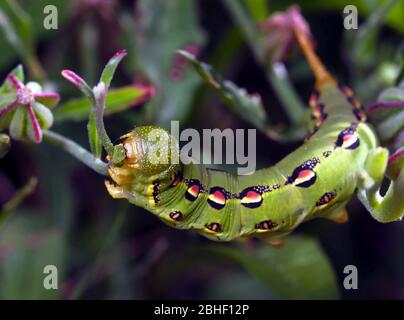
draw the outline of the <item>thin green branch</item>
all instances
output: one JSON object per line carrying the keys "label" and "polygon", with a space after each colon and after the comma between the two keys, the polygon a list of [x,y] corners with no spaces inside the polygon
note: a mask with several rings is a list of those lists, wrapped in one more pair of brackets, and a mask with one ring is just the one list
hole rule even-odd
{"label": "thin green branch", "polygon": [[101,141],[102,145],[107,152],[110,157],[110,163],[114,165],[120,165],[126,156],[126,152],[122,144],[114,145],[108,135],[105,128],[103,118],[104,112],[106,105],[106,101],[107,89],[105,84],[102,80],[93,90],[95,98],[95,102],[92,109],[93,110],[95,125],[96,130]]}
{"label": "thin green branch", "polygon": [[107,133],[104,124],[103,117],[105,108],[106,94],[106,88],[104,83],[100,82],[94,89],[95,102],[93,105],[93,111],[95,122],[96,129],[101,141],[103,146],[107,152],[110,157],[112,157],[114,153],[114,146]]}
{"label": "thin green branch", "polygon": [[45,130],[43,133],[43,137],[44,141],[48,142],[62,149],[73,156],[80,161],[101,175],[108,176],[108,167],[107,163],[103,162],[102,160],[98,159],[88,151],[73,141],[57,133],[53,132],[49,130]]}

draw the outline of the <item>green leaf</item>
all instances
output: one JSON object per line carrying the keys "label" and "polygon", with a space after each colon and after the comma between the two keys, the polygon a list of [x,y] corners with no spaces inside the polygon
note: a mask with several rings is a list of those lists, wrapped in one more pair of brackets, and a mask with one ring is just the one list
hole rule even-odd
{"label": "green leaf", "polygon": [[[15,75],[18,80],[22,83],[24,83],[25,79],[24,74],[24,70],[22,65],[19,65],[13,69],[10,73],[11,74]],[[6,78],[0,88],[0,94],[5,93],[13,88],[10,83]],[[1,15],[1,11],[0,13]]]}
{"label": "green leaf", "polygon": [[15,93],[3,93],[5,94],[0,94],[0,109],[4,108],[5,107],[10,104],[16,100],[16,96]]}
{"label": "green leaf", "polygon": [[89,121],[87,125],[88,135],[91,150],[93,154],[96,158],[100,159],[102,154],[102,145],[101,140],[97,132],[95,122],[94,114],[90,113]]}
{"label": "green leaf", "polygon": [[[137,2],[138,10],[142,13],[141,18],[136,21],[136,53],[137,71],[142,71],[158,89],[156,96],[145,109],[147,120],[168,128],[172,119],[183,121],[190,115],[193,100],[196,90],[201,82],[199,78],[191,72],[181,63],[177,63],[176,50],[188,47],[201,48],[205,42],[205,36],[198,24],[197,5],[196,1],[172,0],[142,0]],[[133,34],[133,29],[127,29],[131,37]]]}
{"label": "green leaf", "polygon": [[40,103],[36,102],[33,105],[33,109],[34,111],[40,126],[42,130],[45,130],[50,128],[53,124],[54,119],[53,116],[52,112],[45,106]]}
{"label": "green leaf", "polygon": [[25,82],[24,69],[22,65],[20,63],[18,66],[14,68],[11,72],[11,74],[15,75],[18,80],[22,83],[24,83]]}
{"label": "green leaf", "polygon": [[263,242],[255,251],[248,251],[240,247],[236,248],[228,246],[213,246],[206,250],[218,255],[232,260],[243,266],[248,272],[262,283],[268,286],[272,292],[282,299],[337,299],[339,295],[338,292],[335,273],[327,257],[317,241],[311,238],[299,236],[291,236],[286,239],[286,245],[282,248],[274,248]]}
{"label": "green leaf", "polygon": [[95,97],[93,91],[84,79],[78,75],[73,71],[69,70],[62,70],[61,75],[67,80],[72,83],[75,87],[79,89],[87,99],[93,103],[95,102]]}
{"label": "green leaf", "polygon": [[10,122],[9,130],[10,136],[14,139],[18,140],[22,140],[24,137],[26,133],[26,125],[28,121],[28,117],[27,113],[25,109],[21,107],[17,107],[12,117],[11,124]]}
{"label": "green leaf", "polygon": [[[151,88],[136,86],[127,86],[117,89],[109,90],[106,100],[106,104],[105,115],[109,115],[129,109],[142,103],[150,96]],[[65,103],[60,104],[59,107],[54,110],[54,114],[56,121],[74,120],[79,121],[87,119],[92,107],[90,101],[85,98],[80,98],[71,100]]]}
{"label": "green leaf", "polygon": [[122,50],[117,53],[109,60],[104,69],[101,76],[100,81],[104,82],[106,89],[107,91],[109,87],[117,67],[120,62],[125,56],[127,54],[126,50]]}

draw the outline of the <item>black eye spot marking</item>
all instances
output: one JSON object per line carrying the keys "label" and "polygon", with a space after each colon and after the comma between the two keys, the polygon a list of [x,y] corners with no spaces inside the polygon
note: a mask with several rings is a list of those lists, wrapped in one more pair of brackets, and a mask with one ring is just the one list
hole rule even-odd
{"label": "black eye spot marking", "polygon": [[292,174],[288,179],[286,183],[287,184],[292,184],[298,187],[302,187],[305,188],[309,187],[315,183],[317,176],[315,171],[313,170],[316,165],[320,162],[318,158],[314,158],[312,159],[307,161],[301,165],[294,169],[293,173]]}
{"label": "black eye spot marking", "polygon": [[231,197],[230,196],[226,190],[224,188],[216,186],[217,187],[212,187],[209,192],[208,201],[209,205],[213,208],[219,210],[225,207],[226,203],[226,200]]}
{"label": "black eye spot marking", "polygon": [[335,144],[335,148],[337,147],[341,147],[345,149],[352,150],[357,148],[360,144],[360,140],[356,132],[357,125],[351,125],[351,126],[347,128],[340,132],[340,133]]}
{"label": "black eye spot marking", "polygon": [[336,196],[336,193],[334,192],[325,192],[316,203],[316,206],[322,206],[327,204],[333,200]]}
{"label": "black eye spot marking", "polygon": [[169,215],[169,217],[175,221],[182,221],[184,219],[183,215],[180,211],[176,210],[172,212]]}
{"label": "black eye spot marking", "polygon": [[270,230],[278,226],[276,223],[271,220],[266,220],[261,222],[257,224],[256,224],[255,228],[259,230]]}
{"label": "black eye spot marking", "polygon": [[261,186],[263,185],[247,187],[242,191],[240,193],[237,197],[242,205],[248,208],[256,208],[260,206],[263,202],[263,199],[262,194],[281,188],[279,184],[274,184],[276,185],[268,186]]}
{"label": "black eye spot marking", "polygon": [[220,224],[215,222],[209,224],[207,224],[206,227],[208,230],[213,232],[218,233],[222,231],[222,228]]}
{"label": "black eye spot marking", "polygon": [[262,192],[258,191],[255,187],[251,187],[244,189],[240,194],[240,203],[244,206],[248,208],[258,208],[263,202]]}
{"label": "black eye spot marking", "polygon": [[159,183],[158,181],[154,181],[153,184],[153,194],[152,192],[153,199],[155,204],[158,204],[159,200],[158,196],[159,194],[159,189],[158,191]]}
{"label": "black eye spot marking", "polygon": [[201,186],[200,181],[195,179],[191,179],[188,183],[188,188],[185,193],[185,196],[187,200],[191,201],[195,201],[198,197],[201,190]]}
{"label": "black eye spot marking", "polygon": [[323,156],[326,158],[330,156],[332,153],[333,152],[329,150],[324,152],[323,151]]}

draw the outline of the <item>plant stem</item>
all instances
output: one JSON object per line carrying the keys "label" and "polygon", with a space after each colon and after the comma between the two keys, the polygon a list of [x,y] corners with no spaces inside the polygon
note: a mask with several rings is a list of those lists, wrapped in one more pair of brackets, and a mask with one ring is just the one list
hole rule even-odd
{"label": "plant stem", "polygon": [[18,190],[11,200],[8,201],[0,212],[0,226],[2,226],[5,221],[10,217],[13,211],[17,206],[21,204],[24,199],[31,194],[32,194],[35,189],[37,185],[37,178],[33,177],[29,179],[29,181],[23,187],[22,189]]}
{"label": "plant stem", "polygon": [[53,132],[49,130],[45,130],[43,133],[43,137],[44,141],[48,142],[62,149],[73,156],[80,161],[101,175],[108,176],[108,167],[106,163],[99,159],[95,157],[88,151],[73,141],[57,133]]}
{"label": "plant stem", "polygon": [[94,89],[95,101],[93,105],[93,111],[96,129],[101,141],[103,146],[107,152],[110,157],[112,158],[114,154],[114,146],[109,137],[107,133],[104,125],[103,116],[105,108],[106,94],[106,88],[104,83],[100,82]]}
{"label": "plant stem", "polygon": [[[233,18],[239,26],[257,61],[264,66],[267,65],[267,79],[271,85],[273,87],[278,98],[282,103],[289,118],[293,124],[300,124],[304,118],[305,110],[305,106],[293,88],[286,74],[279,72],[275,66],[266,62],[264,53],[259,43],[257,35],[258,31],[255,25],[243,7],[242,3],[238,0],[223,0],[226,6]],[[278,66],[284,65],[280,63]]]}

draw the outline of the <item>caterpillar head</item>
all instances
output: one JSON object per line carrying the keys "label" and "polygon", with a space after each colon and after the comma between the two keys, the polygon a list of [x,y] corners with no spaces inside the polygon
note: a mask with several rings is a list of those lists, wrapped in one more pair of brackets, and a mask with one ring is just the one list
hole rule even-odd
{"label": "caterpillar head", "polygon": [[126,154],[124,161],[124,167],[126,167],[148,176],[154,175],[175,168],[178,164],[178,145],[176,140],[165,130],[156,126],[142,126],[136,128],[129,133],[121,137]]}

